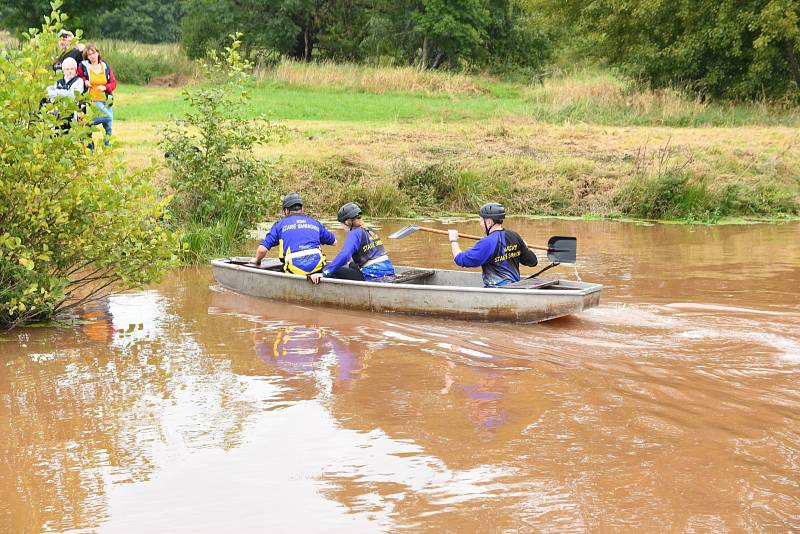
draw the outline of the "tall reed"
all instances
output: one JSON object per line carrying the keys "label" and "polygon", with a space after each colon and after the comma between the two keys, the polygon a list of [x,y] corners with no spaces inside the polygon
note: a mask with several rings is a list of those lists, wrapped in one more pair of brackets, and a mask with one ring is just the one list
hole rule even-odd
{"label": "tall reed", "polygon": [[146,85],[155,79],[171,75],[174,80],[168,83],[180,83],[188,79],[196,78],[199,72],[196,63],[189,59],[179,45],[174,43],[148,44],[125,41],[103,39],[96,41],[104,59],[113,69],[119,82],[140,85]]}

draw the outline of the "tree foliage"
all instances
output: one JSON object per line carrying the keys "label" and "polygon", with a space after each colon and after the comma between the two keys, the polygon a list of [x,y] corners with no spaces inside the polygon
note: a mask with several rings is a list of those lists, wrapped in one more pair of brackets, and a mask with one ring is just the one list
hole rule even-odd
{"label": "tree foliage", "polygon": [[[86,37],[129,40],[147,43],[176,42],[179,38],[180,21],[183,11],[180,0],[63,0],[62,11],[72,14],[67,29],[83,28]],[[6,28],[21,33],[32,27],[38,26],[43,17],[50,13],[50,0],[4,0],[0,6],[0,28]]]}
{"label": "tree foliage", "polygon": [[113,9],[105,11],[99,14],[96,24],[87,24],[87,28],[93,37],[125,40],[146,43],[178,42],[180,35],[180,21],[183,15],[183,9],[179,0],[144,0],[135,2],[124,2]]}
{"label": "tree foliage", "polygon": [[[38,27],[45,16],[49,15],[51,11],[51,5],[50,0],[4,0],[0,6],[0,27],[16,31],[21,33],[31,28]],[[60,9],[64,12],[72,14],[68,28],[73,30],[103,11],[116,8],[122,2],[128,0],[62,0]]]}
{"label": "tree foliage", "polygon": [[800,0],[744,0],[736,1],[700,0],[597,0],[590,2],[571,0],[555,3],[544,0],[532,0],[533,7],[551,16],[552,26],[562,28],[570,37],[576,34],[588,37],[584,52],[618,67],[625,73],[656,87],[682,86],[712,97],[736,98],[773,97],[796,91],[800,82],[798,59],[800,52]]}
{"label": "tree foliage", "polygon": [[182,41],[189,54],[199,58],[207,49],[217,47],[231,27],[246,34],[245,49],[270,51],[299,60],[325,59],[354,61],[387,59],[394,63],[415,64],[423,68],[435,68],[445,64],[454,67],[510,64],[538,68],[550,52],[543,31],[515,0],[186,0],[186,15],[182,23]]}
{"label": "tree foliage", "polygon": [[139,285],[155,278],[173,261],[176,238],[164,228],[163,219],[166,202],[149,184],[148,174],[142,172],[132,173],[110,159],[113,153],[88,151],[89,121],[75,122],[69,131],[62,130],[63,123],[81,109],[72,99],[60,99],[39,108],[46,86],[55,81],[50,67],[56,47],[56,32],[67,18],[58,11],[59,3],[54,1],[53,11],[41,29],[26,37],[19,49],[0,55],[0,141],[0,325],[7,327],[23,322],[43,319],[112,290],[120,290]]}

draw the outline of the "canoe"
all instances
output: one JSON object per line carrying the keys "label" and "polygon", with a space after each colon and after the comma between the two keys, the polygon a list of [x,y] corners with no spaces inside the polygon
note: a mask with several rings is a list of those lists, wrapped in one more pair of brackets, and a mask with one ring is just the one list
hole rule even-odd
{"label": "canoe", "polygon": [[319,285],[310,284],[305,277],[281,272],[278,259],[265,259],[260,267],[245,264],[249,258],[226,258],[211,261],[213,275],[221,286],[248,295],[298,303],[332,306],[381,312],[394,312],[465,319],[494,320],[521,322],[540,322],[576,313],[599,305],[602,285],[590,283],[555,279],[532,279],[502,288],[484,288],[480,271],[466,271],[395,266],[397,280],[389,282],[364,282],[324,278]]}

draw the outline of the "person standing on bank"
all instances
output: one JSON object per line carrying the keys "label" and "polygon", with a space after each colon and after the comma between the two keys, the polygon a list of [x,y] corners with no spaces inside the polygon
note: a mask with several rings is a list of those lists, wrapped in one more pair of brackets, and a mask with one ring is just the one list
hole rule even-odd
{"label": "person standing on bank", "polygon": [[[88,44],[83,53],[85,59],[81,61],[78,72],[88,88],[91,101],[101,114],[94,118],[92,124],[101,124],[105,132],[104,145],[109,146],[109,139],[112,135],[113,117],[111,106],[112,93],[116,88],[117,82],[112,70],[102,59],[98,49],[95,44]],[[90,148],[94,147],[90,143]]]}
{"label": "person standing on bank", "polygon": [[324,267],[321,272],[309,275],[309,280],[316,285],[324,277],[361,281],[371,281],[395,274],[394,267],[387,254],[380,238],[374,231],[365,225],[362,219],[362,211],[358,204],[350,202],[344,205],[338,210],[337,219],[348,234],[341,250],[332,262]]}
{"label": "person standing on bank", "polygon": [[72,58],[78,65],[83,59],[83,52],[85,48],[84,44],[77,43],[73,47],[74,34],[70,31],[62,28],[58,33],[60,54],[52,66],[54,73],[62,69],[62,65],[65,59]]}
{"label": "person standing on bank", "polygon": [[325,264],[326,259],[321,249],[321,245],[336,245],[336,238],[322,223],[304,213],[302,197],[297,193],[292,192],[282,197],[282,210],[284,218],[274,223],[258,247],[253,263],[258,266],[268,251],[275,246],[279,246],[279,259],[283,262],[284,271],[291,274],[306,275],[319,272]]}
{"label": "person standing on bank", "polygon": [[[77,63],[71,57],[67,57],[62,63],[63,78],[59,79],[56,83],[51,86],[47,87],[48,100],[52,102],[59,98],[68,98],[74,100],[78,99],[84,92],[84,86],[83,81],[77,74]],[[61,124],[60,129],[65,132],[71,129],[71,121],[78,121],[78,112],[74,112],[72,117],[66,118]]]}
{"label": "person standing on bank", "polygon": [[462,252],[458,243],[459,231],[452,229],[448,232],[453,256],[456,264],[461,267],[481,267],[483,274],[484,287],[500,287],[520,280],[520,274],[519,267],[520,263],[532,267],[537,265],[538,261],[536,256],[517,233],[502,227],[506,213],[505,208],[497,203],[488,203],[481,206],[479,213],[482,226],[486,235],[471,248]]}

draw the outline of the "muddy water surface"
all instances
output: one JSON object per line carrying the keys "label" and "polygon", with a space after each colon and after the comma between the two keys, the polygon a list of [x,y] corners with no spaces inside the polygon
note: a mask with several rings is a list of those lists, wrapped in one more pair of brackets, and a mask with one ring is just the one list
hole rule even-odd
{"label": "muddy water surface", "polygon": [[[548,235],[577,235],[582,279],[606,284],[600,308],[539,325],[475,323],[296,306],[237,295],[215,285],[208,269],[176,271],[151,289],[116,296],[83,314],[92,321],[76,329],[20,329],[0,340],[0,532],[136,532],[309,531],[371,532],[396,530],[584,532],[588,531],[789,532],[800,528],[800,224],[707,227],[517,220],[512,225],[531,241],[545,243]],[[397,264],[449,267],[449,243],[439,237],[419,234],[388,244]],[[381,229],[385,235],[403,225],[392,221]],[[460,223],[461,231],[476,233],[476,223]]]}

